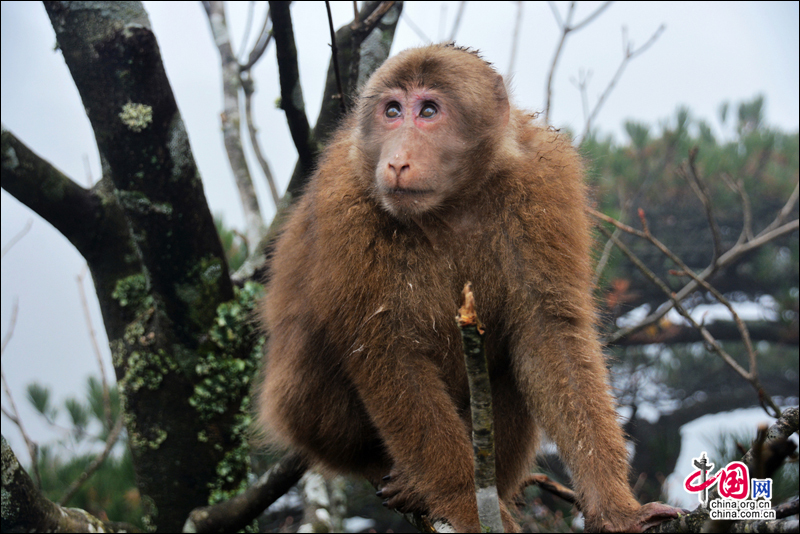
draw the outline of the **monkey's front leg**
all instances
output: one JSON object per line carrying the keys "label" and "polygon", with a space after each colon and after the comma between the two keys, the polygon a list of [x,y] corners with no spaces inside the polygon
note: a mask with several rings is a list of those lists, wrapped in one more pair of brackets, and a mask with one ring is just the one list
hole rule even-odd
{"label": "monkey's front leg", "polygon": [[628,483],[628,454],[612,398],[609,394],[604,360],[590,323],[578,321],[569,322],[550,316],[548,327],[537,329],[536,339],[529,338],[515,350],[514,362],[520,383],[534,412],[548,434],[557,444],[560,454],[570,469],[586,521],[586,531],[639,532],[660,522],[677,516],[678,510],[660,503],[652,503],[643,507],[635,500]]}
{"label": "monkey's front leg", "polygon": [[373,352],[366,349],[354,354],[350,374],[368,413],[377,429],[394,464],[392,472],[381,492],[389,505],[405,511],[427,512],[436,517],[447,519],[458,531],[469,532],[479,531],[479,524],[474,489],[473,453],[468,434],[436,366],[427,359],[393,347],[392,350],[380,349]]}

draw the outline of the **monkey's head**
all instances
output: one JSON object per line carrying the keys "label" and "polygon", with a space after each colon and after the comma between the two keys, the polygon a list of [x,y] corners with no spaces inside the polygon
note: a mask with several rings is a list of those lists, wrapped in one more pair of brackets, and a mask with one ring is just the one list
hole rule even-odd
{"label": "monkey's head", "polygon": [[496,160],[494,154],[509,122],[510,105],[502,77],[475,52],[450,45],[432,45],[427,47],[407,50],[385,62],[371,77],[362,91],[357,109],[359,148],[363,152],[364,174],[370,180],[369,189],[381,206],[394,216],[403,219],[435,212],[443,212],[451,205],[477,191],[491,174],[488,163]]}

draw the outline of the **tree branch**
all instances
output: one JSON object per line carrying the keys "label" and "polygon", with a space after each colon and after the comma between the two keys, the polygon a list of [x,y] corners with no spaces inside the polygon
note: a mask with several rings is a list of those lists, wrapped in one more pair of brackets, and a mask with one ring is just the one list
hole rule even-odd
{"label": "tree branch", "polygon": [[3,507],[2,528],[3,532],[140,532],[135,526],[128,524],[108,522],[99,519],[80,509],[62,507],[45,498],[36,488],[25,470],[19,463],[3,435],[2,439],[2,479]]}

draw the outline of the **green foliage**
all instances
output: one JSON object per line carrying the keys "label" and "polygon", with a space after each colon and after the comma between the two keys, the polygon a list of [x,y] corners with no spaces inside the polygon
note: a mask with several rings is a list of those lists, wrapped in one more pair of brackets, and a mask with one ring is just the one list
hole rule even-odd
{"label": "green foliage", "polygon": [[[70,487],[85,471],[105,446],[111,427],[120,415],[120,400],[116,387],[110,386],[108,398],[110,411],[107,419],[102,384],[97,377],[88,377],[85,399],[67,398],[64,404],[70,423],[68,432],[60,439],[40,447],[38,461],[42,493],[50,500],[58,502],[63,498]],[[100,518],[131,523],[142,528],[142,507],[138,490],[135,483],[133,466],[124,431],[120,436],[111,454],[65,505],[83,509]],[[37,411],[46,417],[51,424],[58,424],[56,420],[60,410],[50,405],[50,390],[33,382],[28,387],[28,399]],[[61,422],[56,429],[61,430],[66,426]],[[78,449],[92,451],[75,454]]]}
{"label": "green foliage", "polygon": [[214,220],[217,231],[220,238],[230,271],[235,272],[244,262],[248,255],[248,249],[246,240],[242,234],[235,230],[226,228],[221,216],[215,216]]}
{"label": "green foliage", "polygon": [[[786,202],[798,180],[798,132],[786,133],[769,128],[763,121],[764,97],[756,96],[753,100],[734,104],[725,103],[720,107],[721,135],[719,139],[707,122],[695,119],[686,107],[677,109],[672,119],[660,123],[657,128],[631,120],[624,125],[630,143],[618,145],[610,137],[602,138],[594,133],[583,139],[580,149],[587,164],[588,176],[601,211],[637,228],[642,227],[636,210],[643,208],[651,232],[693,269],[703,269],[710,263],[714,249],[711,232],[703,206],[690,185],[690,161],[694,162],[694,171],[706,188],[720,233],[722,252],[734,246],[743,230],[746,209],[742,194],[730,184],[739,184],[745,193],[752,216],[752,233],[757,234],[771,222]],[[770,243],[720,273],[731,287],[722,287],[724,292],[745,291],[751,300],[765,294],[787,295],[796,284],[799,275],[797,260],[798,241],[796,233]],[[665,297],[614,249],[599,285],[606,288],[613,280],[624,280],[630,287],[628,296],[635,294],[636,298],[626,301],[631,308],[646,303],[657,305]],[[653,247],[642,240],[623,234],[622,239],[658,275],[672,283],[673,290],[681,287],[685,280],[667,274],[675,266]],[[780,299],[786,310],[797,310],[797,304]],[[787,220],[798,217],[796,203]],[[734,109],[736,124],[731,122]],[[600,244],[607,240],[599,237]]]}
{"label": "green foliage", "polygon": [[27,397],[32,406],[41,414],[50,421],[54,420],[58,413],[56,408],[50,406],[50,389],[35,382],[27,385]]}
{"label": "green foliage", "polygon": [[[722,468],[732,461],[740,461],[742,457],[742,450],[749,450],[755,437],[753,434],[741,433],[721,434],[714,442],[716,446],[716,452],[715,456],[718,460],[715,470]],[[770,477],[773,481],[772,494],[772,501],[774,505],[784,502],[797,494],[798,482],[798,462],[786,462]],[[750,477],[754,476],[751,471]]]}

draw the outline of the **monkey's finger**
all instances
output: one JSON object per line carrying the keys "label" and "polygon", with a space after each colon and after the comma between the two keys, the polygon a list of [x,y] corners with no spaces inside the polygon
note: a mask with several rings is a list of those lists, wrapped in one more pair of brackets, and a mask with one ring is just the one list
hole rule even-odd
{"label": "monkey's finger", "polygon": [[680,509],[658,502],[652,502],[642,506],[636,515],[631,532],[643,532],[649,528],[666,521],[678,518],[680,513],[687,513],[687,511]]}

